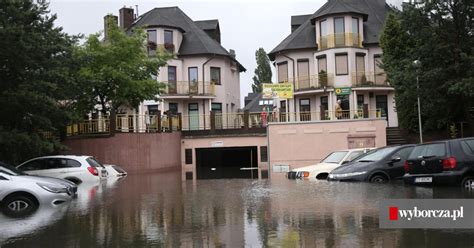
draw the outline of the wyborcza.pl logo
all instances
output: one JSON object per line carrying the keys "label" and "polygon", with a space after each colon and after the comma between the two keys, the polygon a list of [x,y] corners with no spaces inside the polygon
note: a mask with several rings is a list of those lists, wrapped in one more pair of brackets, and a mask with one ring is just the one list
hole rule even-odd
{"label": "wyborcza.pl logo", "polygon": [[382,228],[437,228],[441,229],[448,228],[474,228],[474,199],[388,199],[381,201],[380,205],[379,226]]}
{"label": "wyborcza.pl logo", "polygon": [[394,221],[398,221],[400,216],[401,219],[405,219],[410,220],[418,218],[446,218],[451,219],[455,221],[459,218],[464,218],[463,211],[463,206],[456,210],[444,210],[424,209],[420,209],[416,206],[412,209],[400,209],[394,205],[389,208],[389,220]]}

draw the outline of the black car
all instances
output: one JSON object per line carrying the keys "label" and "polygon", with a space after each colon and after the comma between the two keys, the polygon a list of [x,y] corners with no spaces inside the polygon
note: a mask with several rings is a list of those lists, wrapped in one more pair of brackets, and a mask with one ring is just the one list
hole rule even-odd
{"label": "black car", "polygon": [[415,145],[404,145],[400,146],[391,146],[385,147],[372,151],[352,162],[341,166],[332,171],[329,175],[328,180],[337,181],[363,181],[377,183],[385,183],[395,179],[401,178],[405,174],[404,167],[404,163],[413,149]]}
{"label": "black car", "polygon": [[416,146],[405,164],[406,175],[404,177],[405,183],[427,185],[435,184],[446,185],[460,185],[466,188],[474,189],[474,138],[457,139],[438,141],[430,143],[418,145]]}

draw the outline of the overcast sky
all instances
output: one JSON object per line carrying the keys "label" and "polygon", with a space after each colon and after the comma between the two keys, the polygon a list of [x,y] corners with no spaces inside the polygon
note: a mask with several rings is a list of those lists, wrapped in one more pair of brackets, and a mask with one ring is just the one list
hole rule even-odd
{"label": "overcast sky", "polygon": [[[221,33],[221,42],[224,48],[236,50],[238,60],[248,71],[241,74],[241,102],[251,89],[252,79],[256,65],[255,58],[255,51],[262,46],[268,53],[290,34],[290,16],[295,15],[312,14],[326,2],[326,0],[289,0],[285,1],[277,0],[248,0],[232,1],[228,0],[200,1],[196,0],[174,1],[130,0],[103,0],[99,1],[87,0],[50,0],[51,12],[57,14],[58,18],[56,24],[63,27],[65,32],[72,34],[89,34],[97,32],[103,29],[103,17],[110,13],[118,16],[118,11],[121,7],[138,5],[138,10],[140,15],[156,7],[162,7],[177,6],[181,9],[193,20],[219,19]],[[400,5],[403,0],[386,0],[390,4]]]}

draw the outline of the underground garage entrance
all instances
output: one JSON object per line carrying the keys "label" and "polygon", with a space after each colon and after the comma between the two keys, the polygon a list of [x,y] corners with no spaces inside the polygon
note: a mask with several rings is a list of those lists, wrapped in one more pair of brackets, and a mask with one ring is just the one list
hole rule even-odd
{"label": "underground garage entrance", "polygon": [[196,149],[196,173],[197,179],[219,179],[242,178],[258,179],[258,168],[257,147],[226,147],[224,148],[200,148]]}

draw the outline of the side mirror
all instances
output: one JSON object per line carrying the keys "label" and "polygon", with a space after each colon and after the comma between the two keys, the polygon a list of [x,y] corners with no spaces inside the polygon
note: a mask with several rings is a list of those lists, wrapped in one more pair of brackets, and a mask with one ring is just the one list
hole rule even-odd
{"label": "side mirror", "polygon": [[391,162],[393,163],[402,161],[401,160],[401,158],[399,156],[395,156],[394,158],[393,156]]}

